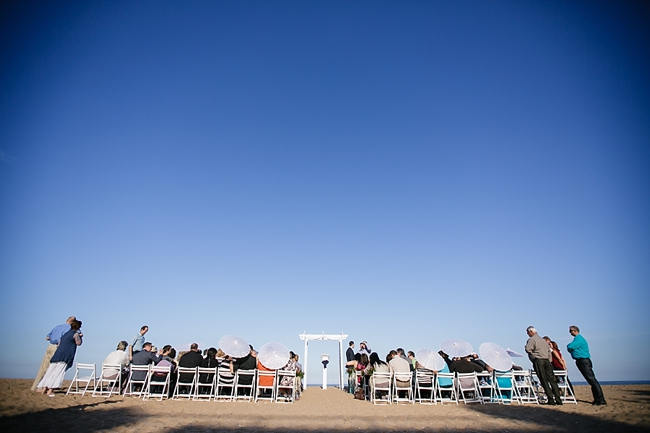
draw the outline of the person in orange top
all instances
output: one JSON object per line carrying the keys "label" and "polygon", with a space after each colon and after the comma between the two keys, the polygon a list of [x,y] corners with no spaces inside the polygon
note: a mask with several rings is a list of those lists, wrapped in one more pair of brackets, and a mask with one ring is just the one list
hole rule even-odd
{"label": "person in orange top", "polygon": [[[273,386],[274,378],[273,376],[258,376],[258,386]],[[257,363],[257,367],[258,371],[263,371],[274,372],[275,370],[265,367],[258,359]]]}

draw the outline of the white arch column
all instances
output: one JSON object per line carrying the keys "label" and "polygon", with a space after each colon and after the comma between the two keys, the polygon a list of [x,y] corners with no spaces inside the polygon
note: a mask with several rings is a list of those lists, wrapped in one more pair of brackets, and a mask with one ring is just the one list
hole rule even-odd
{"label": "white arch column", "polygon": [[299,335],[299,338],[304,341],[304,376],[303,380],[305,388],[307,388],[308,382],[308,359],[309,341],[315,340],[318,341],[338,341],[339,351],[339,389],[343,389],[343,368],[344,368],[342,352],[342,341],[349,336],[346,334],[308,334],[304,333]]}

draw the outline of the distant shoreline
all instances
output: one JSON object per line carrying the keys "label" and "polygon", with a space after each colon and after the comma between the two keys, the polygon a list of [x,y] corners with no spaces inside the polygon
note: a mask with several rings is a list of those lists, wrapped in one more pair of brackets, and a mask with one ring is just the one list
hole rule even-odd
{"label": "distant shoreline", "polygon": [[[631,380],[629,381],[598,381],[603,386],[628,385],[646,385],[650,384],[650,380]],[[584,381],[571,381],[575,385],[588,385],[588,383]],[[326,386],[334,388],[338,388],[338,383],[331,383]],[[309,388],[316,387],[321,387],[321,384],[309,384],[308,386]]]}

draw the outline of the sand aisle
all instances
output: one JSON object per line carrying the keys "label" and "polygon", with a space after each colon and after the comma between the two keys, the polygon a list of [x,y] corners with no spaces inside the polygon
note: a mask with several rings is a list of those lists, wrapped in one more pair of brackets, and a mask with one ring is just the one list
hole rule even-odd
{"label": "sand aisle", "polygon": [[374,406],[367,402],[353,400],[351,396],[336,389],[309,389],[298,402],[292,405],[265,403],[249,403],[174,401],[144,401],[133,398],[114,397],[110,399],[57,395],[54,399],[31,392],[29,380],[0,379],[0,431],[43,432],[73,431],[78,432],[129,431],[167,433],[191,431],[250,432],[354,431],[449,432],[485,431],[492,432],[525,432],[540,431],[573,433],[582,432],[629,432],[650,431],[650,385],[605,386],[604,390],[609,406],[594,407],[586,403],[591,398],[586,386],[576,386],[580,404],[560,407],[484,405],[428,405]]}

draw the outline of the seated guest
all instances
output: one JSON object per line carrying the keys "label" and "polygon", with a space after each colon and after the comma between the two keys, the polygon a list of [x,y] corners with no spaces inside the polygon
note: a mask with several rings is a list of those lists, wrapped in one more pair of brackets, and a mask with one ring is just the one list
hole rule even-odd
{"label": "seated guest", "polygon": [[[161,361],[157,365],[161,365],[163,366],[168,365],[171,367],[171,371],[175,373],[177,366],[177,361],[175,360],[176,354],[176,350],[170,345],[166,345],[162,348]],[[164,360],[166,363],[161,364]]]}
{"label": "seated guest", "polygon": [[483,371],[493,372],[494,370],[491,366],[487,365],[484,361],[479,358],[478,354],[473,353],[467,357],[469,361],[474,363],[479,366],[482,370]]}
{"label": "seated guest", "polygon": [[455,373],[464,373],[481,372],[484,370],[482,366],[477,363],[473,362],[473,357],[470,355],[463,357],[450,359],[448,355],[441,350],[438,352],[447,364],[450,372]]}
{"label": "seated guest", "polygon": [[389,354],[390,360],[388,364],[391,372],[398,375],[395,382],[397,387],[403,388],[407,388],[411,386],[411,381],[408,379],[400,379],[400,373],[402,378],[404,377],[404,374],[409,374],[411,370],[410,363],[406,360],[399,356],[396,350],[391,350]]}
{"label": "seated guest", "polygon": [[[179,360],[178,366],[185,368],[195,368],[201,366],[203,359],[202,355],[198,347],[198,343],[192,343],[190,347],[190,351],[186,352]],[[180,375],[179,380],[182,382],[192,382],[194,375],[190,373],[184,373]]]}
{"label": "seated guest", "polygon": [[411,364],[412,370],[423,368],[417,361],[415,357],[415,353],[412,351],[408,351],[408,353],[407,357],[409,361]]}
{"label": "seated guest", "polygon": [[206,355],[203,359],[201,364],[200,366],[204,368],[214,368],[218,366],[217,355],[217,351],[218,350],[213,347],[212,347],[207,350]]}
{"label": "seated guest", "polygon": [[[257,366],[257,353],[251,344],[249,354],[241,358],[237,359],[231,363],[231,372],[233,373],[238,370],[254,370]],[[246,376],[241,378],[241,384],[246,385],[252,385],[252,377]]]}
{"label": "seated guest", "polygon": [[[279,370],[284,371],[298,371],[298,367],[295,358],[295,354],[290,350],[290,357],[286,365]],[[279,382],[279,387],[289,387],[293,386],[294,382],[294,378],[291,376],[281,376]]]}
{"label": "seated guest", "polygon": [[129,354],[126,350],[128,346],[128,342],[124,341],[120,341],[117,346],[116,350],[108,354],[106,358],[104,359],[103,364],[120,365],[120,369],[108,369],[104,370],[104,379],[115,379],[118,373],[122,373],[122,384],[128,374]]}
{"label": "seated guest", "polygon": [[[206,350],[206,355],[203,359],[200,367],[205,368],[209,368],[213,369],[219,366],[219,362],[216,357],[217,353],[217,349],[213,347]],[[205,373],[201,373],[199,378],[200,382],[204,384],[212,382],[215,374]],[[203,393],[208,393],[209,390],[205,387],[201,387],[200,391]]]}
{"label": "seated guest", "polygon": [[[162,356],[162,350],[157,354],[152,351],[152,343],[146,341],[143,345],[142,350],[134,353],[132,358],[131,365],[143,365],[156,364],[161,360]],[[132,380],[142,381],[147,377],[147,373],[143,371],[138,371],[132,374]]]}
{"label": "seated guest", "polygon": [[[388,364],[381,360],[376,352],[373,352],[369,358],[369,365],[373,371],[373,375],[376,373],[390,373],[390,370]],[[388,388],[389,382],[389,378],[378,380],[375,377],[375,380],[371,380],[371,393],[375,392],[374,388],[377,387],[384,388]],[[381,393],[385,394],[388,392],[384,391]]]}
{"label": "seated guest", "polygon": [[[258,384],[257,382],[258,387],[273,387],[275,378],[274,376],[258,375]],[[265,367],[258,359],[257,363],[257,367],[258,371],[263,372],[274,372],[275,370]],[[270,396],[273,391],[269,388],[265,388],[259,390],[260,395],[265,396]]]}

